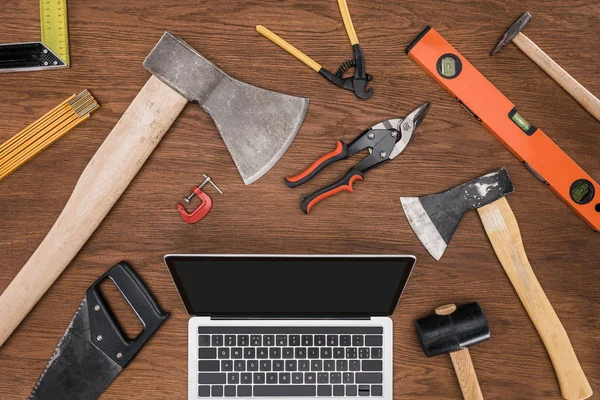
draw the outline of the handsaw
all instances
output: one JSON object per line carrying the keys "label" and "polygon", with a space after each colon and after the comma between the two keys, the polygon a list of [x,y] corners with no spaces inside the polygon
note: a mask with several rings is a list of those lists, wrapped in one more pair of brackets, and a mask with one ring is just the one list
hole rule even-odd
{"label": "handsaw", "polygon": [[[166,319],[169,314],[161,311],[146,287],[126,262],[120,262],[104,274],[89,287],[83,300],[29,397],[29,400],[48,400],[69,399],[86,400],[97,399]],[[107,278],[112,280],[145,327],[135,339],[129,340],[124,334],[98,288],[99,284]]]}

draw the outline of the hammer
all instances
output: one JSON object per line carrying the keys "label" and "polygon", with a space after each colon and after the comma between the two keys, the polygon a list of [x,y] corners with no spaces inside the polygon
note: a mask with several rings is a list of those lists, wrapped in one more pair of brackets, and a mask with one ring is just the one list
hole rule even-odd
{"label": "hammer", "polygon": [[521,32],[524,27],[532,17],[530,13],[524,12],[504,34],[499,42],[490,54],[495,54],[511,41],[515,43],[519,49],[533,61],[553,79],[592,115],[600,122],[600,100],[596,97],[577,81],[561,67],[531,40]]}
{"label": "hammer", "polygon": [[428,251],[436,260],[440,259],[465,212],[476,208],[485,230],[497,256],[543,342],[550,357],[559,382],[562,395],[567,400],[584,399],[592,396],[592,390],[579,363],[566,332],[536,277],[526,255],[517,221],[505,196],[515,190],[506,169],[502,168],[444,192],[420,197],[406,197],[400,199],[409,223],[419,239]]}
{"label": "hammer", "polygon": [[454,303],[435,308],[435,314],[416,321],[416,330],[421,346],[427,357],[432,357],[442,354],[449,353],[465,400],[484,400],[469,352],[468,347],[478,344],[490,338],[490,331],[487,319],[477,301],[457,307]]}

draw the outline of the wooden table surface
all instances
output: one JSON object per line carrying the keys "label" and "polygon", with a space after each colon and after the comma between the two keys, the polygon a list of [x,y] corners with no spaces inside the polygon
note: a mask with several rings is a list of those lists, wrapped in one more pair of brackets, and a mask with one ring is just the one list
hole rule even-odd
{"label": "wooden table surface", "polygon": [[[441,303],[479,301],[489,319],[493,338],[471,350],[484,395],[490,399],[558,399],[560,394],[550,360],[532,324],[497,259],[475,212],[467,213],[440,263],[433,261],[412,232],[397,198],[441,191],[505,165],[517,188],[508,198],[520,225],[526,250],[540,282],[563,323],[592,387],[600,393],[599,237],[517,161],[404,53],[404,49],[427,24],[433,26],[519,107],[528,120],[541,128],[594,178],[600,180],[600,124],[512,44],[493,57],[487,55],[502,34],[524,10],[534,16],[524,32],[594,94],[600,95],[600,3],[591,1],[430,1],[347,0],[373,82],[375,97],[364,102],[330,84],[254,31],[256,23],[268,26],[331,70],[352,54],[336,1],[308,0],[201,1],[71,0],[68,5],[72,67],[66,70],[0,74],[0,141],[7,139],[72,94],[88,88],[103,106],[86,122],[0,183],[0,290],[4,290],[45,236],[64,206],[82,170],[149,76],[141,63],[166,29],[177,34],[232,76],[258,86],[311,99],[308,115],[293,145],[269,173],[251,186],[244,185],[210,117],[195,104],[188,105],[114,208],[72,263],[0,350],[0,398],[25,399],[38,378],[91,282],[120,260],[128,260],[171,316],[105,393],[102,399],[185,399],[187,387],[187,315],[161,257],[168,253],[292,253],[415,254],[419,261],[394,314],[394,399],[456,399],[462,397],[448,356],[427,359],[419,347],[413,328],[414,319],[428,314]],[[392,162],[370,172],[351,195],[346,193],[319,204],[308,217],[298,209],[302,189],[290,190],[283,183],[283,177],[298,172],[341,139],[349,140],[379,120],[402,116],[427,100],[433,106],[405,153]],[[5,44],[39,39],[38,1],[10,0],[0,2],[0,39]],[[184,224],[174,206],[205,173],[209,173],[226,193],[222,196],[207,188],[216,203],[207,218],[197,225]],[[352,162],[330,168],[303,189],[311,191],[340,175]]]}

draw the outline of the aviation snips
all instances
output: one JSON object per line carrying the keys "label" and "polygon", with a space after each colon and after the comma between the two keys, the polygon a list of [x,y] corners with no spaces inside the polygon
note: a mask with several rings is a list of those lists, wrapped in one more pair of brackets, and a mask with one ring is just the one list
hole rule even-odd
{"label": "aviation snips", "polygon": [[307,214],[319,202],[342,191],[353,191],[353,183],[358,180],[364,180],[364,173],[393,159],[403,152],[407,145],[411,140],[417,128],[423,120],[429,109],[431,103],[425,103],[414,110],[406,117],[402,119],[388,119],[377,124],[366,130],[349,144],[339,140],[335,150],[322,156],[301,173],[285,179],[287,186],[291,188],[304,184],[314,177],[327,166],[337,161],[346,159],[363,150],[368,149],[370,154],[354,167],[340,180],[309,195],[303,195],[301,205],[302,211]]}

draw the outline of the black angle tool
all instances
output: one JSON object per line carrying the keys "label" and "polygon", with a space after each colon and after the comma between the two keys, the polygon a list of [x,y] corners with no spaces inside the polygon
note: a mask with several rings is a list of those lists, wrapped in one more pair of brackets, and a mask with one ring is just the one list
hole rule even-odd
{"label": "black angle tool", "polygon": [[[30,395],[29,400],[53,400],[66,399],[89,400],[97,399],[166,319],[169,314],[161,311],[146,287],[127,263],[121,262],[100,277],[88,290],[76,313],[56,348],[45,369]],[[144,328],[133,341],[126,338],[98,288],[99,283],[109,277],[115,284],[141,321]]]}
{"label": "black angle tool", "polygon": [[[324,68],[305,54],[265,27],[261,25],[256,25],[256,30],[262,35],[273,42],[337,86],[353,92],[361,99],[367,99],[372,97],[373,93],[372,88],[366,88],[368,82],[374,78],[365,72],[365,60],[355,32],[346,2],[346,0],[338,0],[338,3],[346,30],[354,51],[354,58],[343,63],[334,74]],[[344,78],[344,74],[352,67],[354,68],[354,77]]]}
{"label": "black angle tool", "polygon": [[339,139],[335,150],[322,156],[305,170],[297,175],[285,179],[287,186],[293,188],[303,184],[311,179],[327,166],[337,161],[346,159],[363,150],[368,149],[370,154],[354,167],[340,180],[309,195],[304,195],[302,199],[301,208],[304,213],[308,214],[313,206],[326,198],[343,191],[353,192],[352,184],[357,180],[363,180],[365,172],[393,159],[402,153],[412,138],[416,129],[423,120],[429,109],[431,103],[425,103],[414,110],[406,117],[402,119],[388,119],[373,126],[363,132],[348,145]]}

